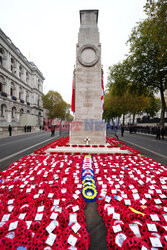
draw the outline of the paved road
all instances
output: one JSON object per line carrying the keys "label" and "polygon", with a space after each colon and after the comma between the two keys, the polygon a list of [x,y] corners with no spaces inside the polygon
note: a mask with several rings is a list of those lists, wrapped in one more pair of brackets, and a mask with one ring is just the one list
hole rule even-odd
{"label": "paved road", "polygon": [[[165,137],[165,140],[155,140],[155,135],[137,134],[139,133],[133,134],[135,133],[131,134],[129,132],[125,131],[124,133],[124,137],[122,137],[120,131],[117,132],[120,140],[121,141],[125,142],[125,144],[134,148],[138,150],[143,154],[146,156],[150,157],[163,164],[167,165],[167,140]],[[111,132],[111,129],[107,135],[114,136],[114,131],[112,130]]]}
{"label": "paved road", "polygon": [[0,171],[5,170],[11,163],[24,156],[32,153],[37,149],[59,138],[59,131],[56,131],[54,137],[51,137],[51,133],[47,131],[48,132],[39,132],[30,134],[26,134],[15,136],[3,138],[0,138]]}

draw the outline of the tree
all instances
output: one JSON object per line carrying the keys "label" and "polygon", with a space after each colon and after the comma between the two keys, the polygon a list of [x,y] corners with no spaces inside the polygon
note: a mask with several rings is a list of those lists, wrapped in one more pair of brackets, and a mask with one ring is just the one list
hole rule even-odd
{"label": "tree", "polygon": [[128,61],[126,60],[125,59],[122,63],[120,62],[117,64],[112,65],[114,66],[109,67],[109,73],[108,77],[107,88],[110,89],[112,88],[112,92],[120,96],[124,94],[126,90],[129,83],[128,65]]}
{"label": "tree", "polygon": [[119,101],[121,99],[117,96],[114,96],[111,90],[111,89],[105,94],[104,101],[104,110],[103,117],[106,121],[110,121],[112,119],[113,121],[113,119],[121,116],[122,115],[122,111],[120,109],[120,105]]}
{"label": "tree", "polygon": [[151,95],[149,101],[148,105],[145,110],[146,113],[152,117],[154,117],[156,114],[161,108],[161,100],[159,98],[155,98],[155,96]]}
{"label": "tree", "polygon": [[167,88],[167,23],[166,19],[167,5],[166,0],[148,0],[144,8],[148,18],[141,22],[133,29],[132,33],[128,42],[130,46],[130,50],[128,60],[130,61],[131,69],[130,78],[132,83],[139,88],[147,88],[148,91],[153,93],[160,92],[161,100],[161,116],[160,123],[163,128],[164,124],[164,118],[166,107],[164,92]]}
{"label": "tree", "polygon": [[65,119],[65,117],[67,106],[68,104],[64,101],[62,97],[58,92],[50,90],[47,94],[42,97],[44,109],[45,108],[49,110],[48,117],[50,119],[58,118],[62,120],[63,119]]}
{"label": "tree", "polygon": [[[124,118],[127,113],[128,115],[128,113],[133,115],[133,122],[134,124],[135,115],[145,111],[149,106],[150,102],[150,96],[148,95],[141,95],[135,94],[130,92],[128,88],[126,90],[122,95],[119,95],[115,93],[116,89],[115,85],[113,83],[113,88],[111,88],[105,96],[104,103],[104,120],[105,118],[108,122],[111,119],[118,117],[121,117],[119,116],[123,115],[123,125],[124,123]],[[113,90],[114,88],[114,92]]]}
{"label": "tree", "polygon": [[70,114],[71,106],[70,104],[67,104],[66,111],[65,120],[70,121],[71,121],[75,118]]}

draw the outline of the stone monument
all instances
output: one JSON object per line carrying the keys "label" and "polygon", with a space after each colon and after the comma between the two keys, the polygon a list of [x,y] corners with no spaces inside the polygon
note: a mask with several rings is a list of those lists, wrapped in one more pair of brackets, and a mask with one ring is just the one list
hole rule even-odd
{"label": "stone monument", "polygon": [[101,54],[101,45],[99,41],[99,33],[97,24],[98,22],[98,10],[80,10],[80,27],[78,37],[78,42],[76,46],[76,67],[74,71],[74,83],[75,95],[74,99],[75,105],[75,113],[74,120],[71,125],[70,136],[70,144],[105,144],[106,140],[106,134],[105,125],[102,121],[102,103],[101,99],[102,91],[102,87],[101,83],[102,79]]}

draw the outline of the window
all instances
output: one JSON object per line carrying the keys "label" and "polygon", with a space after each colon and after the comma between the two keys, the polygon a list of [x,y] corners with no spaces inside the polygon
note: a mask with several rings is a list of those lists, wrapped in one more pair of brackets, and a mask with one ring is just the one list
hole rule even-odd
{"label": "window", "polygon": [[19,91],[19,99],[22,99],[22,88],[20,86]]}
{"label": "window", "polygon": [[20,109],[20,117],[24,112],[24,110],[22,109]]}
{"label": "window", "polygon": [[10,95],[13,96],[14,96],[15,87],[13,82],[11,82]]}
{"label": "window", "polygon": [[1,117],[5,117],[6,115],[6,108],[7,108],[5,104],[2,104],[1,107]]}
{"label": "window", "polygon": [[26,93],[26,102],[29,102],[29,95],[27,90]]}
{"label": "window", "polygon": [[20,64],[19,69],[19,76],[21,79],[21,77],[23,73],[23,68]]}
{"label": "window", "polygon": [[11,58],[11,70],[14,75],[16,73],[15,66],[15,62],[14,58]]}
{"label": "window", "polygon": [[10,91],[10,95],[13,96],[13,90],[11,86]]}
{"label": "window", "polygon": [[4,51],[2,47],[0,47],[0,54],[2,54],[3,56],[4,52]]}
{"label": "window", "polygon": [[12,109],[12,118],[15,118],[16,112],[16,108],[14,106]]}
{"label": "window", "polygon": [[38,79],[38,90],[40,90],[40,79]]}
{"label": "window", "polygon": [[5,90],[5,81],[4,77],[0,75],[0,92],[4,92]]}
{"label": "window", "polygon": [[2,47],[0,47],[0,64],[2,67],[3,63],[3,59],[4,51]]}
{"label": "window", "polygon": [[30,81],[29,80],[29,74],[27,70],[26,72],[26,82]]}
{"label": "window", "polygon": [[3,117],[3,105],[1,105],[1,117]]}
{"label": "window", "polygon": [[40,106],[40,97],[38,95],[38,106]]}

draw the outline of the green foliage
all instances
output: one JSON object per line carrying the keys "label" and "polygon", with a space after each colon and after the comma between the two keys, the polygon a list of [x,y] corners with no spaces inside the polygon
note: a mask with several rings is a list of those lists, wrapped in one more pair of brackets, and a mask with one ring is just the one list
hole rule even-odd
{"label": "green foliage", "polygon": [[44,109],[45,108],[49,110],[48,117],[50,119],[58,118],[62,120],[63,119],[65,119],[66,111],[69,104],[68,104],[64,101],[62,97],[58,92],[50,90],[47,94],[42,97]]}
{"label": "green foliage", "polygon": [[147,90],[153,93],[160,91],[162,108],[161,115],[161,125],[164,126],[164,117],[166,106],[164,95],[164,92],[167,88],[167,22],[166,18],[167,14],[167,4],[166,0],[157,0],[159,1],[152,0],[148,0],[144,8],[148,18],[141,22],[134,28],[132,33],[128,42],[130,46],[129,59],[132,65],[130,77],[135,83],[139,88],[147,88]]}
{"label": "green foliage", "polygon": [[[127,103],[124,107],[126,111],[121,114],[125,114],[127,111],[134,114],[140,112],[140,110],[148,113],[152,116],[161,108],[161,126],[164,126],[164,117],[166,106],[164,95],[164,92],[167,88],[167,0],[147,0],[144,10],[148,17],[143,21],[139,22],[132,32],[128,41],[130,49],[127,58],[121,63],[116,64],[109,68],[109,74],[107,87],[112,90],[112,94],[119,96],[122,100],[122,103]],[[161,97],[161,105],[158,100],[153,97],[153,94],[158,92],[159,90]],[[123,100],[123,99],[128,96],[128,102]],[[107,96],[105,101],[109,103],[108,98]],[[106,107],[110,106],[107,103]]]}
{"label": "green foliage", "polygon": [[108,121],[114,118],[122,116],[120,115],[132,114],[134,115],[139,114],[142,112],[151,112],[155,112],[155,107],[157,112],[157,107],[156,105],[152,106],[151,105],[153,102],[154,98],[149,96],[149,94],[145,95],[144,94],[140,95],[136,94],[130,92],[128,88],[125,91],[122,95],[116,94],[115,91],[117,87],[115,83],[113,86],[114,87],[109,90],[105,96],[104,101],[104,113],[103,117]]}
{"label": "green foliage", "polygon": [[152,117],[154,117],[156,114],[161,108],[161,100],[159,98],[155,98],[152,94],[149,99],[150,99],[148,105],[145,110],[146,113]]}

